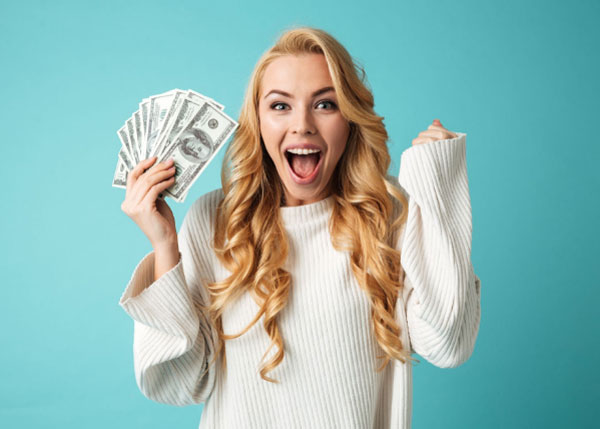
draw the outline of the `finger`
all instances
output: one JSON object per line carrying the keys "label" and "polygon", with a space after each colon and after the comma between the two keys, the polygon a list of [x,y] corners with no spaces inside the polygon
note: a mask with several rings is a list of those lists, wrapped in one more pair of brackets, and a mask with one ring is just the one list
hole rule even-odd
{"label": "finger", "polygon": [[148,173],[144,175],[144,177],[137,182],[137,184],[132,191],[132,201],[138,204],[144,200],[146,195],[153,186],[162,181],[169,178],[175,174],[176,170],[174,166],[166,169],[158,169],[152,172],[148,171]]}
{"label": "finger", "polygon": [[430,137],[417,137],[412,141],[412,145],[415,146],[415,145],[427,143],[435,141],[434,140],[434,139]]}
{"label": "finger", "polygon": [[432,123],[428,128],[445,129],[440,120],[438,119],[434,119]]}
{"label": "finger", "polygon": [[143,175],[148,175],[153,173],[157,171],[164,170],[171,167],[173,165],[174,161],[173,159],[170,159],[163,161],[156,164],[145,170],[142,174]]}
{"label": "finger", "polygon": [[142,204],[150,204],[155,202],[158,197],[158,195],[166,189],[173,185],[175,179],[175,175],[165,180],[157,183],[153,185],[143,199]]}
{"label": "finger", "polygon": [[436,128],[437,129],[430,129],[422,132],[420,135],[422,134],[428,136],[434,137],[439,140],[442,140],[456,137],[456,134],[450,131],[449,130]]}
{"label": "finger", "polygon": [[444,128],[439,119],[434,119],[433,123],[428,127],[428,129],[437,130],[442,130],[449,134],[450,138],[454,138],[458,137],[457,134],[451,131]]}
{"label": "finger", "polygon": [[427,128],[430,130],[434,130],[449,131],[444,128],[444,127],[437,125],[432,124]]}
{"label": "finger", "polygon": [[146,191],[145,189],[140,199],[135,197],[139,192],[139,188],[135,185],[143,179],[157,172],[163,171],[168,169],[172,167],[174,163],[174,159],[169,159],[169,160],[158,163],[147,169],[139,174],[136,181],[132,184],[130,192],[132,196],[132,200],[138,201],[142,199],[144,195]]}
{"label": "finger", "polygon": [[156,161],[157,157],[149,158],[139,162],[128,175],[127,183],[126,188],[126,193],[130,191],[140,175],[151,165]]}
{"label": "finger", "polygon": [[419,136],[431,137],[437,139],[441,139],[445,138],[446,133],[445,130],[433,129],[429,129],[419,133]]}

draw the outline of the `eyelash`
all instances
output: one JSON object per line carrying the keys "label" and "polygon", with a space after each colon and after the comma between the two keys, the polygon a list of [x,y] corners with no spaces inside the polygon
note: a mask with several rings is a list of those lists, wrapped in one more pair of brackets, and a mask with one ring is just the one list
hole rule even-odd
{"label": "eyelash", "polygon": [[[317,105],[324,103],[328,103],[331,104],[332,108],[333,109],[337,108],[337,106],[333,101],[329,100],[322,100],[317,103]],[[275,106],[280,105],[286,105],[287,103],[280,102],[276,102],[271,105],[270,108],[274,110],[286,110],[284,109],[275,109]]]}

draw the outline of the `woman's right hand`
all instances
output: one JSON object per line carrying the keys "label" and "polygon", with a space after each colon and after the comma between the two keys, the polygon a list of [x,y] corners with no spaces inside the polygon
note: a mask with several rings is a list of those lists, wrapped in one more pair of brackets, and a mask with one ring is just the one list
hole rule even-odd
{"label": "woman's right hand", "polygon": [[158,157],[153,157],[140,162],[128,175],[126,189],[126,196],[121,208],[140,228],[150,241],[154,249],[172,245],[177,243],[177,236],[174,216],[169,206],[163,199],[159,199],[158,195],[173,184],[175,179],[175,168],[171,159],[154,165]]}

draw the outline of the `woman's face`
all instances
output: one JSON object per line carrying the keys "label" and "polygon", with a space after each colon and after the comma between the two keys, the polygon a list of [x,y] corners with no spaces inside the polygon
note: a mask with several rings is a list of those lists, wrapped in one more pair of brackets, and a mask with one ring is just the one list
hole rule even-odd
{"label": "woman's face", "polygon": [[[330,185],[333,172],[345,148],[350,130],[349,124],[339,110],[336,95],[324,55],[318,54],[306,54],[302,55],[287,55],[276,59],[268,65],[263,74],[259,104],[259,114],[260,130],[266,149],[275,166],[284,186],[286,206],[295,206],[319,201],[331,194]],[[286,152],[298,146],[310,146],[319,153],[306,155],[299,154],[295,155]]]}

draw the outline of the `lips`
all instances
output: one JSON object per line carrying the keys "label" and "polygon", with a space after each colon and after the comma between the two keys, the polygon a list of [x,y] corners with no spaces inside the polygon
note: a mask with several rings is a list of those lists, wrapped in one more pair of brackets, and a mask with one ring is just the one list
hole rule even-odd
{"label": "lips", "polygon": [[301,185],[306,185],[310,184],[315,181],[320,172],[324,157],[320,151],[319,153],[319,160],[313,172],[309,176],[305,177],[301,177],[297,175],[293,170],[291,166],[289,156],[286,151],[286,163],[288,171],[292,179],[296,184]]}

